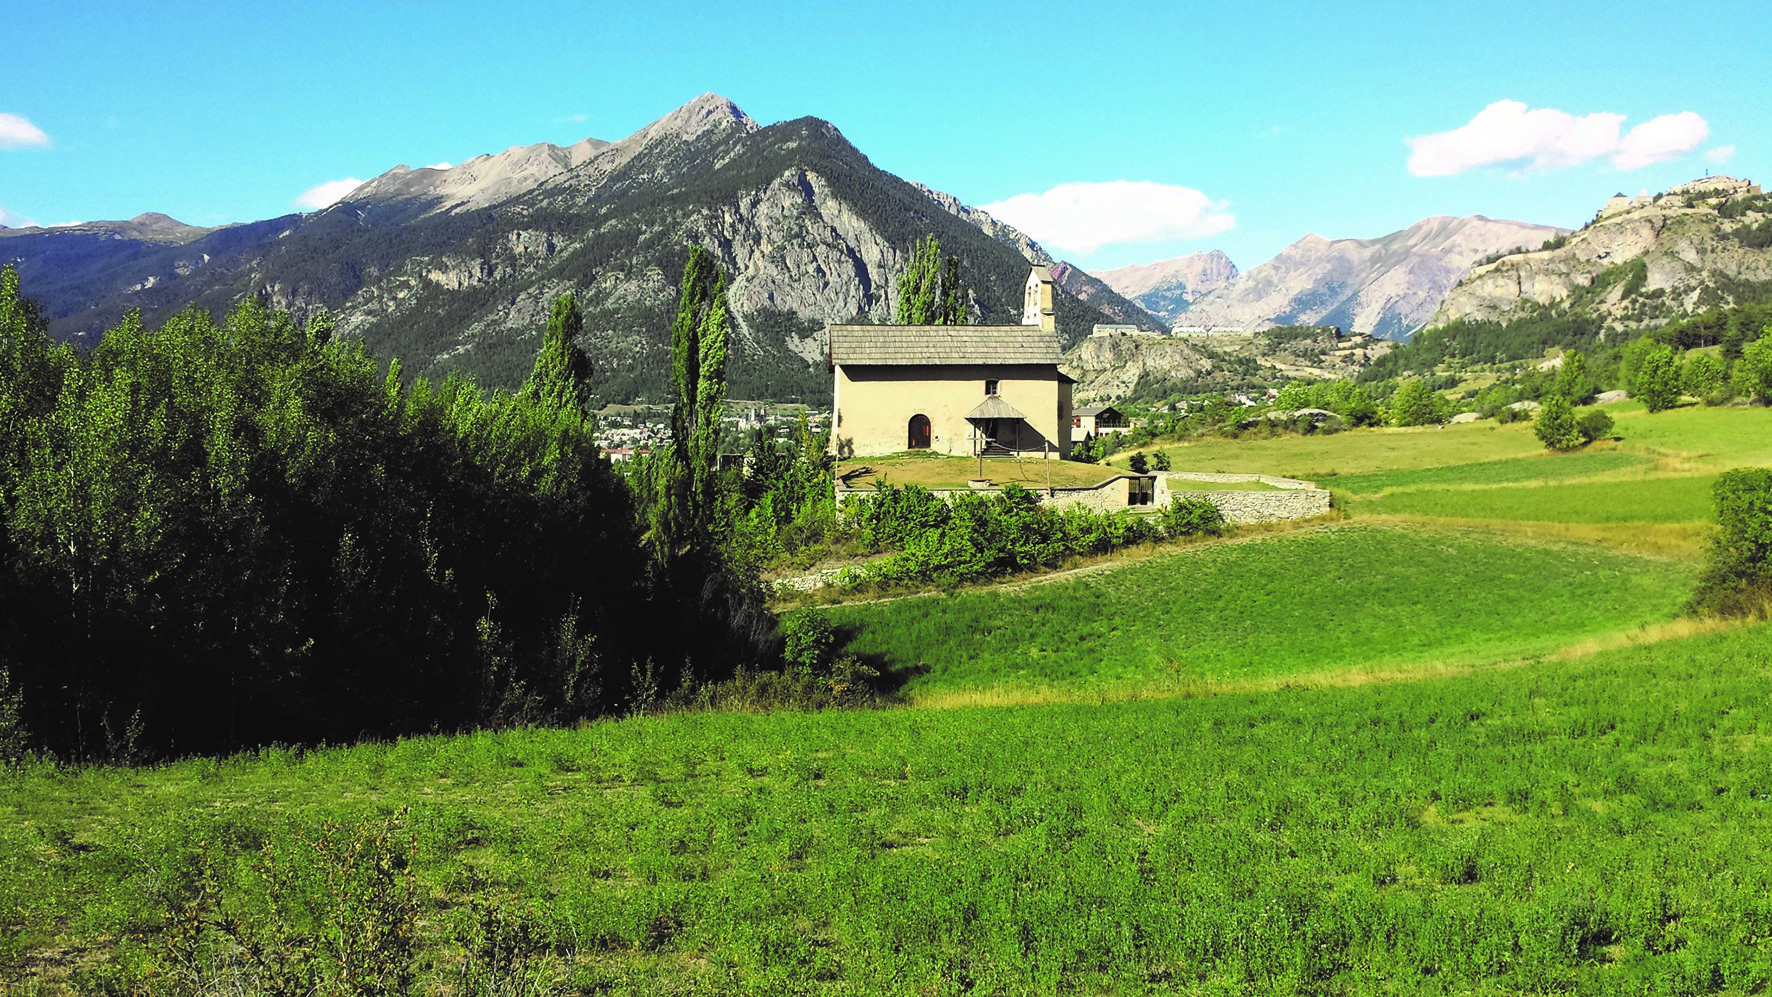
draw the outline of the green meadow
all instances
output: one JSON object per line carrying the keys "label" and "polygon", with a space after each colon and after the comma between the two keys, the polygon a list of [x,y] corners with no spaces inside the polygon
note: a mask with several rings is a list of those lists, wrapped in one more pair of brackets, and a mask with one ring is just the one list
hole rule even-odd
{"label": "green meadow", "polygon": [[1004,591],[984,590],[836,608],[832,618],[857,634],[848,649],[912,673],[906,692],[918,702],[976,701],[981,693],[1022,699],[1035,695],[1164,694],[1206,683],[1228,683],[1356,669],[1494,661],[1547,652],[1575,640],[1662,622],[1674,617],[1690,591],[1694,568],[1686,562],[1636,556],[1599,546],[1530,543],[1472,530],[1410,528],[1352,523],[1160,552],[1116,570]]}
{"label": "green meadow", "polygon": [[195,883],[216,883],[216,921],[254,925],[276,917],[325,933],[324,877],[302,874],[332,821],[386,838],[410,861],[419,988],[458,993],[468,957],[461,930],[490,900],[534,942],[516,966],[535,989],[603,993],[1579,993],[1760,993],[1772,982],[1772,675],[1764,626],[1452,676],[1096,705],[649,717],[567,730],[512,731],[131,769],[35,770],[0,781],[0,905],[9,926],[0,957],[18,992],[150,992],[246,981],[222,944],[197,953],[202,972],[180,975],[166,938]]}
{"label": "green meadow", "polygon": [[[1708,484],[1725,468],[1772,463],[1772,412],[1681,408],[1653,415],[1613,405],[1621,441],[1566,455],[1545,455],[1526,426],[1482,425],[1197,443],[1169,448],[1177,470],[1267,472],[1315,479],[1338,492],[1337,518],[1148,551],[993,587],[841,605],[828,610],[848,650],[878,668],[897,692],[879,709],[757,713],[679,712],[552,729],[473,733],[132,767],[0,769],[0,994],[80,993],[1757,994],[1772,985],[1772,629],[1681,618],[1709,516]],[[405,974],[352,977],[370,934]]]}

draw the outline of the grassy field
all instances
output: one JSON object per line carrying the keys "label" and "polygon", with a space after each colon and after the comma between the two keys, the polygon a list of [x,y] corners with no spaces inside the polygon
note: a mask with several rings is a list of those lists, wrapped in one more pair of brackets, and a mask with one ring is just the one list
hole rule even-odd
{"label": "grassy field", "polygon": [[[1171,449],[1177,468],[1311,477],[1336,490],[1349,519],[1155,550],[1032,582],[833,608],[849,646],[900,679],[908,707],[848,712],[656,715],[557,730],[473,734],[134,767],[0,769],[0,994],[389,993],[386,984],[339,985],[374,938],[426,993],[1754,994],[1772,986],[1772,629],[1678,619],[1695,574],[1712,478],[1726,467],[1772,463],[1772,412],[1689,408],[1653,415],[1612,405],[1623,441],[1566,455],[1544,455],[1527,426],[1483,425],[1191,444]],[[914,467],[972,463],[914,459],[888,465],[894,484]]]}
{"label": "grassy field", "polygon": [[1758,993],[1772,983],[1772,681],[1763,626],[1457,678],[1101,705],[979,710],[675,716],[599,724],[582,730],[473,735],[127,770],[39,771],[0,779],[0,972],[50,980],[14,992],[56,991],[72,977],[88,990],[122,992],[126,974],[90,975],[92,965],[162,966],[164,993],[224,976],[226,948],[202,950],[185,976],[167,956],[165,901],[190,895],[180,884],[214,882],[217,919],[327,918],[322,880],[266,877],[312,860],[331,820],[383,837],[412,859],[419,985],[434,993],[459,986],[464,949],[449,939],[489,901],[532,940],[518,971],[599,993]]}
{"label": "grassy field", "polygon": [[857,633],[849,649],[914,675],[905,690],[923,703],[976,702],[1046,696],[1158,694],[1197,686],[1354,669],[1388,669],[1409,663],[1491,661],[1544,652],[1586,637],[1666,621],[1675,615],[1689,592],[1694,570],[1684,562],[1622,554],[1602,547],[1518,542],[1479,532],[1351,524],[1159,553],[1119,569],[1008,591],[972,591],[945,598],[908,599],[833,609],[833,618]]}
{"label": "grassy field", "polygon": [[[884,480],[895,486],[915,484],[927,488],[966,488],[968,481],[978,473],[980,462],[972,458],[933,456],[902,456],[844,461],[838,464],[837,474],[850,488],[871,488]],[[1127,471],[1123,469],[1069,461],[993,458],[982,461],[984,475],[997,486],[1013,482],[1029,488],[1046,487],[1049,475],[1053,487],[1090,487]]]}

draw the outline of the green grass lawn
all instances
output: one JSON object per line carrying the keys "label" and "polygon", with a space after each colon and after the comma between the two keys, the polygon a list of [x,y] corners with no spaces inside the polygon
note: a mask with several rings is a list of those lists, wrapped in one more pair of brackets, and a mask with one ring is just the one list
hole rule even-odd
{"label": "green grass lawn", "polygon": [[[968,480],[978,475],[981,462],[972,458],[920,456],[874,457],[838,462],[837,474],[849,488],[873,488],[882,480],[899,487],[912,484],[927,488],[966,488]],[[1053,487],[1089,487],[1126,472],[1124,468],[1055,460],[993,458],[982,461],[983,474],[997,486],[1015,482],[1029,488],[1046,487],[1049,479]]]}
{"label": "green grass lawn", "polygon": [[906,688],[913,697],[938,698],[955,691],[1008,688],[1057,692],[1158,691],[1218,682],[1416,663],[1491,660],[1542,652],[1589,635],[1670,619],[1688,595],[1694,571],[1689,564],[1623,554],[1598,546],[1515,542],[1477,531],[1349,525],[1233,543],[1212,543],[1161,554],[1121,568],[1010,591],[971,591],[944,598],[908,599],[832,609],[833,618],[856,632],[849,649],[919,673]]}
{"label": "green grass lawn", "polygon": [[1623,526],[1636,523],[1675,524],[1701,524],[1713,521],[1711,489],[1715,476],[1635,480],[1585,481],[1554,485],[1410,490],[1352,502],[1348,507],[1351,515],[1406,515],[1453,519],[1518,520]]}
{"label": "green grass lawn", "polygon": [[[1152,702],[946,711],[683,715],[596,724],[578,729],[420,739],[147,768],[0,776],[0,978],[39,977],[15,992],[62,993],[71,970],[85,992],[125,992],[124,969],[166,964],[165,910],[156,898],[190,896],[208,869],[219,920],[300,922],[325,883],[300,869],[321,860],[304,838],[349,841],[351,827],[409,849],[422,916],[416,922],[420,989],[457,993],[462,950],[448,941],[481,900],[537,941],[526,970],[579,993],[1759,993],[1772,983],[1772,678],[1764,626],[1451,679]],[[225,949],[200,950],[197,966],[227,965]]]}

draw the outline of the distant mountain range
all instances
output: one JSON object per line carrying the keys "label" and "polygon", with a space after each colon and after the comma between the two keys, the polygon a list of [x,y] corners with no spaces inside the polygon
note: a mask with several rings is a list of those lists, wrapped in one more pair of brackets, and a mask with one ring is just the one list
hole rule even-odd
{"label": "distant mountain range", "polygon": [[1097,276],[1111,288],[1169,324],[1175,324],[1194,302],[1224,287],[1239,275],[1237,267],[1223,251],[1213,250],[1146,265],[1134,265],[1100,272]]}
{"label": "distant mountain range", "polygon": [[1101,276],[1115,290],[1165,318],[1176,328],[1227,328],[1253,331],[1283,325],[1336,325],[1347,331],[1404,340],[1432,317],[1443,296],[1474,263],[1490,255],[1521,247],[1534,248],[1565,231],[1553,227],[1484,218],[1435,216],[1378,239],[1329,239],[1309,234],[1257,267],[1239,273],[1221,253],[1199,254],[1152,265],[1104,272]]}
{"label": "distant mountain range", "polygon": [[669,377],[669,333],[680,275],[691,244],[712,252],[729,275],[736,339],[729,369],[733,397],[823,399],[830,392],[822,330],[826,322],[889,320],[895,310],[896,281],[915,239],[932,232],[960,260],[981,321],[1017,321],[1029,262],[1051,263],[1063,273],[1057,305],[1060,337],[1074,343],[1098,323],[1161,324],[1099,282],[1053,259],[1027,237],[950,197],[881,172],[829,123],[811,117],[762,127],[725,99],[709,93],[619,141],[519,147],[443,169],[397,167],[365,183],[325,210],[216,229],[192,228],[161,216],[64,228],[0,230],[0,260],[17,261],[26,292],[42,304],[57,336],[91,339],[134,307],[152,322],[192,302],[219,311],[248,296],[303,317],[324,306],[379,353],[402,357],[407,372],[437,376],[460,369],[489,384],[514,385],[530,369],[552,298],[576,291],[586,314],[585,346],[595,365],[598,396],[606,402],[664,397]]}

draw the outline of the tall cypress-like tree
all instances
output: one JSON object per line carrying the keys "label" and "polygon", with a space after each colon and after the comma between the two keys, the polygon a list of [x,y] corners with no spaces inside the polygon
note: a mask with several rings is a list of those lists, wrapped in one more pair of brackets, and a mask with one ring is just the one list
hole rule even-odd
{"label": "tall cypress-like tree", "polygon": [[932,233],[925,236],[914,245],[905,272],[899,276],[896,322],[902,325],[966,325],[968,292],[960,276],[958,257],[948,256],[944,264],[938,240]]}
{"label": "tall cypress-like tree", "polygon": [[664,478],[652,526],[654,550],[659,553],[712,549],[714,512],[717,501],[717,450],[725,390],[725,368],[729,347],[729,324],[723,274],[700,247],[694,247],[686,264],[678,313],[672,329],[673,380],[672,447],[660,470]]}
{"label": "tall cypress-like tree", "polygon": [[573,294],[568,292],[556,298],[545,332],[543,345],[530,376],[522,391],[554,406],[588,415],[591,401],[590,382],[593,371],[588,357],[575,343],[583,328],[583,319]]}

